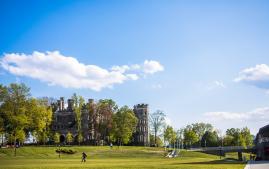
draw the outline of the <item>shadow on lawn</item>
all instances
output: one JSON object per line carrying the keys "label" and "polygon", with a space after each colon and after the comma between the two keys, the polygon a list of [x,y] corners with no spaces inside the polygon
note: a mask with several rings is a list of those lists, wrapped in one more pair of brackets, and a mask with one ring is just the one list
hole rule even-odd
{"label": "shadow on lawn", "polygon": [[188,164],[197,165],[206,164],[204,165],[213,164],[245,164],[245,162],[240,161],[233,159],[225,159],[223,160],[215,160],[211,161],[197,162],[179,163],[182,164]]}

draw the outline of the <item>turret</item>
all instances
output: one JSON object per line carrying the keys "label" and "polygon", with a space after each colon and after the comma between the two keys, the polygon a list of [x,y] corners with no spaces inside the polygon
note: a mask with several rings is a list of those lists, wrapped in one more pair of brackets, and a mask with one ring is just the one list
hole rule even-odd
{"label": "turret", "polygon": [[72,99],[68,99],[68,108],[66,108],[70,111],[72,111],[74,108],[74,100]]}

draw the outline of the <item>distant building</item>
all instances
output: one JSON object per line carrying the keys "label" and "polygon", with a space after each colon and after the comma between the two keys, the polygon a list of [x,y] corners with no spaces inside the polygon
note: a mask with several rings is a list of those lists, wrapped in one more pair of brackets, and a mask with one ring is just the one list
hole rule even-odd
{"label": "distant building", "polygon": [[136,131],[133,136],[133,142],[135,145],[148,146],[149,144],[149,124],[148,119],[149,113],[148,108],[148,104],[138,104],[136,105],[135,105],[133,110],[134,112],[134,113],[138,119],[138,123],[136,129]]}
{"label": "distant building", "polygon": [[255,143],[256,145],[256,154],[258,159],[263,160],[269,160],[269,125],[267,125],[259,129],[259,131],[256,137]]}
{"label": "distant building", "polygon": [[[66,136],[69,131],[74,138],[74,142],[77,142],[77,137],[79,133],[78,124],[79,120],[81,125],[80,131],[83,137],[83,143],[86,144],[97,145],[108,144],[108,132],[101,130],[100,126],[104,120],[111,119],[113,114],[109,115],[100,114],[97,110],[97,106],[93,99],[89,99],[87,104],[83,105],[81,112],[80,119],[78,119],[76,114],[74,110],[74,102],[72,99],[68,99],[67,104],[67,108],[65,108],[65,102],[63,97],[61,97],[60,100],[57,100],[57,103],[52,104],[53,114],[53,118],[51,126],[52,131],[60,134],[60,142],[65,144],[66,140]],[[134,113],[138,119],[138,122],[135,133],[134,132],[132,142],[131,144],[135,145],[148,146],[149,144],[149,140],[148,117],[148,104],[139,104],[134,106]]]}
{"label": "distant building", "polygon": [[70,132],[75,138],[78,134],[77,129],[77,122],[76,115],[73,108],[73,101],[72,99],[68,99],[68,105],[66,109],[64,107],[64,99],[62,96],[59,101],[58,99],[56,104],[53,105],[53,109],[56,110],[53,114],[52,127],[52,131],[57,132],[60,134],[60,142],[65,142],[65,139],[68,132]]}

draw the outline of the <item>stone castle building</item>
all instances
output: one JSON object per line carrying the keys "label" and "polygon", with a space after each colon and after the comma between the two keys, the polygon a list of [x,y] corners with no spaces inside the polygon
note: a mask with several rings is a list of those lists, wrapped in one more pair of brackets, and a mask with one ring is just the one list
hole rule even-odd
{"label": "stone castle building", "polygon": [[149,114],[148,109],[148,104],[139,104],[135,105],[133,110],[138,120],[138,123],[136,128],[136,132],[134,133],[133,140],[134,144],[144,146],[148,146],[149,144],[149,129],[148,118]]}
{"label": "stone castle building", "polygon": [[57,100],[57,104],[55,104],[54,103],[53,108],[55,111],[53,114],[52,129],[52,131],[57,132],[60,134],[60,142],[64,142],[65,141],[65,137],[69,131],[73,136],[77,136],[78,135],[77,130],[77,124],[76,115],[73,109],[73,101],[72,99],[68,99],[68,104],[67,108],[64,108],[64,98],[62,97],[61,96],[60,100]]}
{"label": "stone castle building", "polygon": [[[98,145],[103,144],[102,141],[105,140],[107,136],[102,135],[97,129],[99,124],[105,119],[106,121],[113,118],[109,116],[104,117],[97,113],[96,108],[96,104],[93,99],[89,99],[87,103],[84,105],[80,114],[80,118],[79,120],[74,110],[74,102],[71,98],[67,100],[67,106],[65,109],[65,102],[62,96],[56,103],[52,105],[53,110],[54,110],[52,123],[51,128],[53,132],[58,132],[60,135],[60,142],[65,144],[66,140],[66,136],[69,131],[74,138],[74,142],[77,142],[78,132],[78,122],[80,122],[81,129],[80,129],[83,139],[83,143],[87,144]],[[138,122],[135,133],[133,135],[132,144],[137,145],[141,145],[145,146],[149,145],[149,141],[148,118],[148,104],[139,104],[135,105],[133,110],[137,118],[138,118]]]}

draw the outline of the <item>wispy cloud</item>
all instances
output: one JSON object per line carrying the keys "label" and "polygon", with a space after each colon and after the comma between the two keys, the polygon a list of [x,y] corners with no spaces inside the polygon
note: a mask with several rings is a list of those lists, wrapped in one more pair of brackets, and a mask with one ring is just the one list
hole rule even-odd
{"label": "wispy cloud", "polygon": [[226,88],[226,85],[221,81],[215,80],[217,81],[214,81],[207,85],[206,89],[209,90],[211,90],[219,88]]}
{"label": "wispy cloud", "polygon": [[151,87],[154,89],[161,89],[162,87],[162,85],[160,84],[153,84]]}
{"label": "wispy cloud", "polygon": [[213,121],[221,121],[225,120],[234,121],[268,121],[269,119],[269,107],[266,107],[262,108],[258,108],[252,111],[246,112],[228,112],[222,111],[212,112],[208,112],[204,113],[204,115],[208,120]]}
{"label": "wispy cloud", "polygon": [[238,77],[233,80],[236,82],[241,82],[258,87],[259,88],[265,89],[269,89],[269,67],[265,64],[259,64],[261,65],[257,65],[254,67],[247,68],[243,70],[240,72]]}
{"label": "wispy cloud", "polygon": [[153,74],[164,70],[164,68],[158,61],[150,60],[145,60],[144,63],[140,64],[117,66],[114,66],[110,69],[105,69],[100,67],[96,65],[87,65],[78,61],[75,57],[68,57],[63,55],[58,51],[48,52],[44,53],[36,51],[29,55],[16,53],[4,54],[4,55],[0,62],[3,69],[14,75],[19,76],[24,76],[40,80],[46,82],[50,85],[56,85],[61,86],[67,88],[85,88],[90,89],[95,91],[99,91],[105,88],[110,88],[114,85],[123,83],[129,80],[137,80],[140,76],[144,76],[147,74]]}

